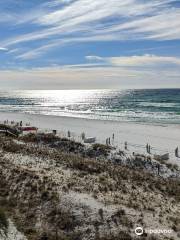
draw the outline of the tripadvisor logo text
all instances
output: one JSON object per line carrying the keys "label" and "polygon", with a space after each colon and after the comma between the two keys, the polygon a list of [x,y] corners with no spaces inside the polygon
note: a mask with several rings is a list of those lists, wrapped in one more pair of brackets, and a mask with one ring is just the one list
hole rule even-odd
{"label": "tripadvisor logo text", "polygon": [[144,233],[149,234],[171,234],[172,232],[172,230],[170,229],[144,229],[141,227],[136,227],[135,230],[135,234],[138,236],[140,236],[144,234]]}

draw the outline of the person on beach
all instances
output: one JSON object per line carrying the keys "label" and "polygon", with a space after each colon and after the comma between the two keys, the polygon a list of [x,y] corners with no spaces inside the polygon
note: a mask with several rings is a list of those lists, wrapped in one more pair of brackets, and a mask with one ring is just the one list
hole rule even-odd
{"label": "person on beach", "polygon": [[124,145],[125,150],[127,150],[127,142],[125,142]]}
{"label": "person on beach", "polygon": [[160,164],[157,164],[157,170],[159,176],[160,174]]}
{"label": "person on beach", "polygon": [[85,139],[85,135],[84,131],[81,135],[82,140],[84,140]]}
{"label": "person on beach", "polygon": [[179,153],[178,146],[175,150],[175,156],[178,157],[179,157]]}
{"label": "person on beach", "polygon": [[151,146],[149,145],[148,149],[148,153],[151,154]]}
{"label": "person on beach", "polygon": [[112,143],[114,146],[114,138],[115,136],[113,132],[112,137]]}
{"label": "person on beach", "polygon": [[69,130],[68,131],[68,138],[72,137],[71,136],[71,134]]}
{"label": "person on beach", "polygon": [[149,148],[149,144],[146,144],[146,151],[148,154]]}
{"label": "person on beach", "polygon": [[179,157],[179,150],[177,146],[177,157]]}

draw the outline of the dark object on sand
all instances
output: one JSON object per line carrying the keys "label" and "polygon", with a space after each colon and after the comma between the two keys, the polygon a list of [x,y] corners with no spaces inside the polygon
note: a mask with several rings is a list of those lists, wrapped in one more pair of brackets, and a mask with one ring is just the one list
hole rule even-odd
{"label": "dark object on sand", "polygon": [[148,144],[146,144],[146,149],[147,153],[151,154],[151,146]]}
{"label": "dark object on sand", "polygon": [[151,146],[149,144],[148,153],[151,154]]}
{"label": "dark object on sand", "polygon": [[20,132],[19,133],[18,129],[14,128],[11,127],[3,124],[0,124],[0,133],[2,133],[6,135],[7,136],[9,136],[18,137],[18,136]]}
{"label": "dark object on sand", "polygon": [[169,160],[169,153],[165,153],[167,154],[159,155],[154,155],[154,159],[157,160]]}
{"label": "dark object on sand", "polygon": [[175,156],[178,157],[179,157],[179,151],[178,146],[175,150]]}
{"label": "dark object on sand", "polygon": [[84,143],[95,143],[96,139],[95,137],[88,137],[90,138],[85,138],[84,141]]}
{"label": "dark object on sand", "polygon": [[57,134],[57,130],[54,130],[52,131],[55,136]]}
{"label": "dark object on sand", "polygon": [[85,139],[85,135],[84,131],[81,135],[82,140],[84,140]]}
{"label": "dark object on sand", "polygon": [[127,150],[127,142],[125,142],[124,145],[125,150]]}
{"label": "dark object on sand", "polygon": [[21,131],[32,132],[30,131],[35,131],[35,133],[38,129],[38,128],[30,126],[25,126],[27,127],[21,127],[19,128]]}

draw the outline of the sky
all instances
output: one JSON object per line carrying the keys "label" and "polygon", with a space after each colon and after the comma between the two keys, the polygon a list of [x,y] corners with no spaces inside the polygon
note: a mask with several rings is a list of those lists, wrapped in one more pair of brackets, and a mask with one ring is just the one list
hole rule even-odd
{"label": "sky", "polygon": [[21,0],[0,0],[0,89],[74,89],[137,88],[180,88],[180,0],[176,1],[170,0],[50,0],[33,0],[29,1]]}

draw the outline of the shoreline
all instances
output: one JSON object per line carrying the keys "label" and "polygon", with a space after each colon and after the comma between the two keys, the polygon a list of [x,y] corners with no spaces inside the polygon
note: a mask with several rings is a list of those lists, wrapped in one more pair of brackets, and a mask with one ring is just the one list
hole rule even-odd
{"label": "shoreline", "polygon": [[[146,122],[131,121],[119,120],[115,120],[101,119],[81,117],[71,116],[64,116],[45,114],[38,114],[32,113],[8,112],[1,112],[0,110],[0,121],[2,121],[1,117],[10,117],[17,116],[19,120],[20,115],[21,117],[26,116],[26,118],[27,120],[31,118],[33,119],[37,117],[53,118],[69,119],[77,120],[90,121],[107,122],[112,124],[115,123],[136,125],[149,126],[153,126],[158,127],[158,126],[162,127],[166,127],[179,128],[180,130],[180,123],[164,123],[152,122],[154,123]],[[6,120],[6,119],[2,119],[4,120]],[[9,120],[11,120],[10,118]]]}
{"label": "shoreline", "polygon": [[110,137],[111,139],[114,132],[115,136],[113,146],[114,146],[120,149],[124,148],[124,142],[127,141],[128,143],[128,148],[130,152],[142,153],[146,153],[145,145],[148,143],[152,146],[152,154],[162,154],[168,152],[170,153],[170,159],[171,163],[178,164],[180,167],[180,158],[176,158],[174,155],[174,151],[176,147],[180,147],[180,135],[178,130],[180,130],[180,125],[157,125],[143,124],[131,122],[123,122],[103,120],[89,119],[71,117],[67,117],[47,115],[39,115],[24,113],[16,113],[0,112],[0,121],[3,121],[7,119],[10,121],[17,121],[30,122],[31,125],[37,127],[42,131],[46,131],[54,129],[58,131],[62,136],[66,136],[68,130],[72,133],[72,137],[77,141],[80,141],[80,136],[83,131],[87,137],[96,137],[98,143],[102,143],[105,144],[106,138]]}
{"label": "shoreline", "polygon": [[[20,116],[27,116],[27,120],[28,119],[28,115],[30,119],[30,116],[43,117],[59,118],[66,119],[72,119],[76,120],[80,119],[81,120],[105,122],[114,123],[128,124],[139,125],[153,126],[168,127],[175,127],[180,129],[180,123],[169,123],[151,122],[147,122],[133,121],[123,120],[107,119],[89,118],[85,117],[75,116],[65,116],[46,114],[40,114],[32,113],[24,112],[26,113],[16,112],[1,112],[0,110],[0,121],[2,120],[1,117],[2,116],[10,116],[10,117],[15,115]],[[7,119],[2,119],[5,120]]]}

